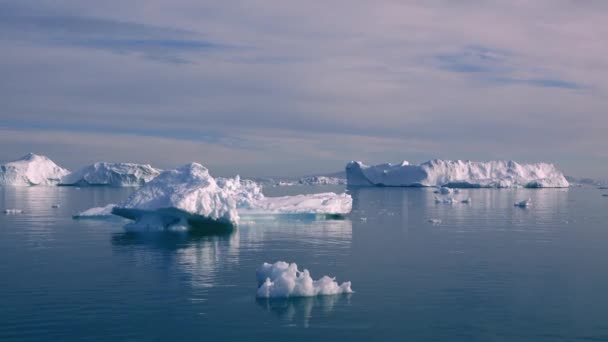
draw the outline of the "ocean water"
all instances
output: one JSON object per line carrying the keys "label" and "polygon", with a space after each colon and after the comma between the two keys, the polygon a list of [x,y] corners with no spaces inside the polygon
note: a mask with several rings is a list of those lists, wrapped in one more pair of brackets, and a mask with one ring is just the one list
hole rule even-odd
{"label": "ocean water", "polygon": [[[191,340],[214,341],[528,341],[608,341],[608,199],[594,188],[528,190],[471,189],[454,196],[473,199],[471,204],[436,204],[431,188],[368,188],[351,190],[355,209],[349,219],[333,221],[266,220],[246,221],[237,231],[218,235],[199,233],[124,233],[121,221],[72,220],[71,215],[87,208],[119,201],[129,195],[131,189],[81,188],[0,188],[0,209],[15,208],[26,210],[24,214],[0,215],[0,341],[79,341],[84,340],[117,341]],[[313,277],[336,276],[339,282],[352,280],[354,294],[289,300],[256,300],[255,270],[262,262],[290,261],[310,270]],[[268,188],[270,194],[343,190],[337,187]],[[530,208],[513,207],[514,202],[531,197],[533,204]],[[429,219],[440,219],[442,224],[430,224]]]}

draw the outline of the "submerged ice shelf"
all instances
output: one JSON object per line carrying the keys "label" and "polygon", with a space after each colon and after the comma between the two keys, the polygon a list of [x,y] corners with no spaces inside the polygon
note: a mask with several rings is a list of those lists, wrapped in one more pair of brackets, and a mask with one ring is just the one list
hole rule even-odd
{"label": "submerged ice shelf", "polygon": [[353,293],[351,286],[351,282],[345,282],[339,285],[333,277],[325,276],[317,280],[313,280],[308,270],[299,271],[296,263],[289,263],[282,261],[278,261],[273,264],[265,263],[256,271],[256,276],[258,285],[257,294],[257,298],[279,298],[302,297],[309,297],[323,295],[332,295]]}
{"label": "submerged ice shelf", "polygon": [[501,188],[519,187],[534,188],[568,187],[569,183],[561,172],[552,164],[546,163],[522,164],[512,161],[499,161],[479,162],[455,160],[433,160],[417,165],[411,165],[406,161],[399,164],[382,164],[369,166],[361,162],[353,161],[347,164],[346,169],[348,186],[416,186],[464,188],[470,187]]}

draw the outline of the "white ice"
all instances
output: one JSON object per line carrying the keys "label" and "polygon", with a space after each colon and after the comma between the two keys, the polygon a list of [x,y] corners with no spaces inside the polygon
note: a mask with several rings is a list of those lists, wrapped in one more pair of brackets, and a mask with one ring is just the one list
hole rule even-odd
{"label": "white ice", "polygon": [[88,209],[77,214],[72,217],[78,219],[89,218],[97,218],[101,219],[105,218],[109,218],[113,216],[112,211],[116,204],[109,204],[102,207],[96,207]]}
{"label": "white ice", "polygon": [[21,186],[44,185],[55,185],[59,183],[62,177],[70,173],[68,170],[61,167],[45,156],[30,153],[19,159],[0,166],[0,185]]}
{"label": "white ice", "polygon": [[515,206],[523,208],[528,207],[532,205],[532,203],[531,199],[528,199],[524,200],[514,203],[514,207]]}
{"label": "white ice", "polygon": [[442,223],[442,220],[440,219],[434,218],[430,218],[432,219],[428,219],[428,222],[434,225],[437,225]]}
{"label": "white ice", "polygon": [[512,161],[498,161],[480,162],[456,160],[432,160],[418,165],[411,165],[405,161],[399,164],[381,164],[373,166],[369,166],[361,162],[350,162],[346,167],[348,185],[353,186],[433,186],[440,187],[444,186],[464,188],[469,187],[501,188],[518,187],[538,188],[547,187],[568,187],[569,183],[561,172],[552,164],[546,163],[522,164]]}
{"label": "white ice", "polygon": [[256,271],[256,275],[258,284],[257,297],[264,298],[279,298],[302,297],[308,297],[322,295],[331,295],[353,293],[351,286],[351,282],[346,282],[338,284],[335,279],[328,276],[324,276],[317,280],[313,280],[308,270],[299,271],[297,264],[278,261],[273,264],[265,263]]}
{"label": "white ice", "polygon": [[191,163],[173,170],[165,171],[135,192],[126,200],[113,209],[113,214],[136,221],[128,227],[135,230],[139,223],[144,230],[159,229],[169,229],[173,226],[186,226],[198,222],[208,224],[216,223],[228,225],[238,225],[239,218],[236,208],[236,201],[231,191],[223,189],[209,173],[208,169],[197,163]]}
{"label": "white ice", "polygon": [[160,174],[161,170],[153,168],[149,165],[136,164],[130,163],[111,163],[99,162],[85,167],[62,178],[61,185],[71,185],[86,186],[90,185],[99,186],[99,185],[117,187],[132,187],[141,186],[150,181]]}
{"label": "white ice", "polygon": [[20,214],[25,213],[25,211],[20,209],[8,208],[9,209],[4,209],[4,214]]}

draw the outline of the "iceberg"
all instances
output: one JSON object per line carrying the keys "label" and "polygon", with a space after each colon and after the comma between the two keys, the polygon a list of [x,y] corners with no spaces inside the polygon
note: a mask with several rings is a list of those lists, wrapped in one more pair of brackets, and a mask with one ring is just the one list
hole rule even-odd
{"label": "iceberg", "polygon": [[258,284],[257,295],[258,298],[279,298],[302,297],[310,297],[322,295],[332,295],[353,293],[351,286],[351,282],[346,282],[339,284],[332,278],[328,276],[324,276],[318,280],[313,280],[308,270],[299,271],[296,263],[288,263],[283,261],[279,261],[273,264],[265,263],[256,271],[256,276]]}
{"label": "iceberg", "polygon": [[98,162],[83,168],[62,178],[60,185],[85,186],[100,186],[123,187],[136,187],[141,186],[150,181],[160,174],[161,170],[154,168],[149,165],[136,164],[130,163],[112,163]]}
{"label": "iceberg", "polygon": [[532,203],[531,199],[527,199],[525,200],[524,200],[514,203],[514,206],[521,207],[519,208],[524,208],[528,207],[532,205]]}
{"label": "iceberg", "polygon": [[25,213],[25,211],[21,209],[7,208],[9,209],[4,209],[3,213],[9,215],[14,214],[21,214]]}
{"label": "iceberg", "polygon": [[346,193],[338,194],[329,192],[323,193],[278,197],[264,197],[251,201],[245,202],[238,209],[240,215],[311,215],[322,218],[340,218],[352,211],[352,197]]}
{"label": "iceberg", "polygon": [[125,201],[112,209],[112,214],[136,221],[124,227],[129,230],[150,230],[181,229],[185,227],[197,227],[201,226],[214,227],[232,227],[238,224],[239,218],[236,208],[236,202],[232,193],[223,189],[209,173],[208,169],[197,163],[191,163],[173,170],[165,171],[135,192]]}
{"label": "iceberg", "polygon": [[74,215],[73,216],[74,219],[102,219],[109,218],[113,217],[112,211],[116,205],[114,204],[109,204],[102,207],[97,207],[91,208]]}
{"label": "iceberg", "polygon": [[298,180],[297,184],[302,185],[345,185],[347,180],[343,178],[323,176],[311,176],[309,177],[303,177]]}
{"label": "iceberg", "polygon": [[370,166],[358,161],[352,161],[346,165],[347,182],[348,186],[389,186],[412,187],[491,188],[561,188],[570,186],[562,172],[551,163],[520,164],[513,161],[496,161],[482,162],[455,160],[431,160],[418,165],[411,165],[406,161],[399,164],[393,164],[389,163]]}
{"label": "iceberg", "polygon": [[259,184],[250,180],[243,180],[238,176],[231,178],[213,178],[205,167],[197,163],[192,163],[173,170],[165,171],[133,193],[127,200],[113,207],[93,208],[74,216],[76,218],[106,215],[108,210],[113,214],[135,221],[124,227],[129,230],[180,230],[192,227],[218,228],[237,227],[241,215],[314,215],[323,218],[341,218],[352,210],[352,196],[345,194],[328,193],[279,197],[265,197]]}
{"label": "iceberg", "polygon": [[23,186],[44,185],[46,186],[58,184],[63,177],[70,173],[68,170],[61,167],[45,156],[30,153],[17,160],[13,161],[0,166],[0,185]]}
{"label": "iceberg", "polygon": [[433,218],[429,218],[431,219],[426,220],[430,223],[434,225],[438,225],[442,223],[442,220],[441,219]]}

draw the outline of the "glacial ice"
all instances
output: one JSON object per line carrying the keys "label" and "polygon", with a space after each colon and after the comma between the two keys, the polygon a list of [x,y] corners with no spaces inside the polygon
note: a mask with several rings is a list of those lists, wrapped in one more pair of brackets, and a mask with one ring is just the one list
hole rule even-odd
{"label": "glacial ice", "polygon": [[346,179],[336,177],[320,176],[310,176],[308,177],[303,177],[298,180],[297,184],[302,185],[346,185]]}
{"label": "glacial ice", "polygon": [[428,219],[428,222],[434,225],[438,225],[442,223],[442,220],[440,219],[434,218],[430,218],[432,219]]}
{"label": "glacial ice", "polygon": [[135,221],[124,227],[129,230],[169,230],[200,226],[211,227],[233,227],[239,224],[240,215],[315,215],[315,218],[340,218],[352,210],[352,196],[345,194],[328,193],[279,197],[265,197],[259,184],[250,180],[243,180],[238,176],[231,178],[213,178],[205,167],[195,162],[176,169],[165,171],[135,192],[125,201],[115,206],[111,205],[101,208],[93,208],[74,216],[74,218],[95,217],[105,217],[109,213]]}
{"label": "glacial ice", "polygon": [[148,165],[128,163],[112,163],[98,162],[85,167],[62,178],[61,185],[90,186],[134,187],[141,186],[150,181],[160,174],[161,170],[156,169]]}
{"label": "glacial ice", "polygon": [[349,213],[352,209],[352,197],[346,193],[338,194],[329,192],[323,193],[278,197],[263,197],[243,204],[238,210],[240,215],[264,215],[268,214],[281,215],[312,215],[330,217],[340,217]]}
{"label": "glacial ice", "polygon": [[3,213],[8,215],[12,214],[20,214],[25,213],[25,211],[21,209],[7,208],[9,209],[4,209]]}
{"label": "glacial ice", "polygon": [[318,280],[313,280],[308,270],[299,271],[296,263],[289,263],[282,261],[278,261],[273,264],[265,263],[256,271],[256,275],[258,286],[257,293],[257,297],[262,298],[279,298],[302,297],[309,297],[321,295],[331,295],[353,293],[351,286],[351,282],[346,282],[339,284],[332,278],[328,276],[324,276]]}
{"label": "glacial ice", "polygon": [[113,217],[112,210],[117,205],[113,204],[109,204],[102,207],[97,207],[91,208],[74,215],[73,216],[74,219],[101,219]]}
{"label": "glacial ice", "polygon": [[0,166],[0,185],[21,186],[44,185],[55,185],[60,182],[61,178],[68,174],[69,171],[59,166],[45,156],[30,153],[17,160],[13,161]]}
{"label": "glacial ice", "polygon": [[381,164],[373,166],[369,166],[361,162],[352,161],[346,165],[347,182],[349,186],[429,186],[459,188],[475,187],[494,188],[527,187],[527,188],[568,187],[569,183],[561,172],[552,164],[546,163],[522,164],[512,161],[492,161],[486,162],[439,160],[431,160],[419,165],[411,165],[406,161],[399,164]]}
{"label": "glacial ice", "polygon": [[514,203],[514,206],[521,207],[519,208],[524,208],[528,207],[532,205],[532,203],[531,199],[527,199],[525,200],[524,200]]}
{"label": "glacial ice", "polygon": [[236,208],[236,200],[230,192],[223,189],[209,173],[207,168],[197,163],[191,163],[173,170],[165,171],[135,192],[124,202],[113,208],[112,213],[136,221],[125,228],[136,230],[161,230],[179,227],[206,225],[234,226],[238,224],[239,218]]}

